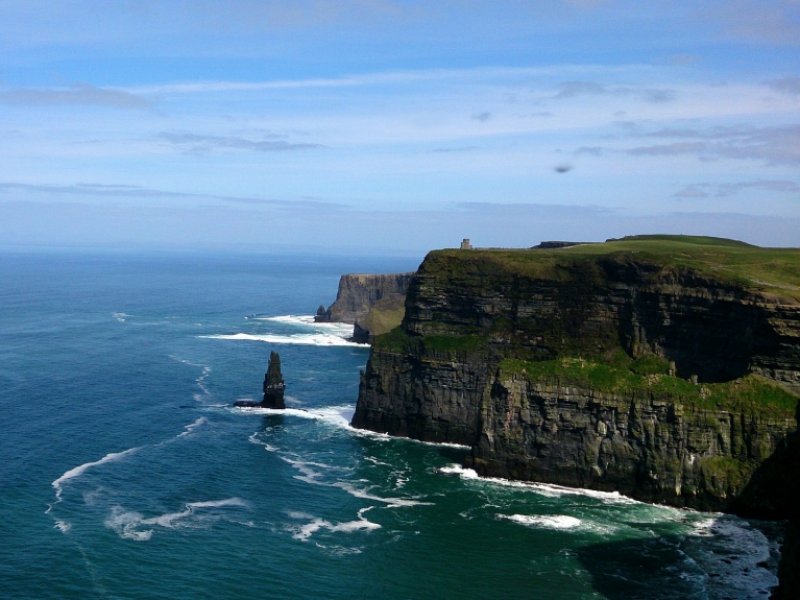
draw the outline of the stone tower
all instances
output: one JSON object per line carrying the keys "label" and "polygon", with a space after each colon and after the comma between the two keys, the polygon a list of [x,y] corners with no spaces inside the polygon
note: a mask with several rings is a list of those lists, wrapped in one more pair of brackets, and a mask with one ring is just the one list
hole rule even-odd
{"label": "stone tower", "polygon": [[277,409],[285,409],[284,395],[285,385],[281,372],[280,355],[276,352],[271,352],[267,370],[265,376],[263,387],[263,400],[261,404],[263,407]]}

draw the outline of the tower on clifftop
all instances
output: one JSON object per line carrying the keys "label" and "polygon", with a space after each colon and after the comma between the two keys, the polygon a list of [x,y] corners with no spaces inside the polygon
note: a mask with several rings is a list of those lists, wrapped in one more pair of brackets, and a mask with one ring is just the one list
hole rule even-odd
{"label": "tower on clifftop", "polygon": [[461,243],[460,248],[462,250],[470,250],[473,248],[471,244],[471,242],[469,238],[464,238]]}

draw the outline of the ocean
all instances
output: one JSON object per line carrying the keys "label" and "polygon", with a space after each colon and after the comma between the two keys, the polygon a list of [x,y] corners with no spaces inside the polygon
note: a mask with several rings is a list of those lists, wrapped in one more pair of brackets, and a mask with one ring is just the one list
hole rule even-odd
{"label": "ocean", "polygon": [[[0,260],[0,597],[33,599],[180,598],[381,598],[682,599],[766,598],[775,584],[780,528],[777,524],[640,503],[619,495],[481,478],[460,466],[465,448],[428,444],[355,430],[349,426],[369,348],[346,341],[349,326],[313,323],[311,313],[334,299],[340,273],[413,271],[419,260],[398,258],[60,252],[5,253]],[[279,352],[287,388],[286,411],[233,408],[235,400],[258,400],[270,350]]]}

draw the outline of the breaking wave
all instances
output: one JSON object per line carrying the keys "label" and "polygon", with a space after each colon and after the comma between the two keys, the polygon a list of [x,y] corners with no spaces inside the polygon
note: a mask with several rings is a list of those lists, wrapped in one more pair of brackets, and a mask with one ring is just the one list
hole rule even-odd
{"label": "breaking wave", "polygon": [[274,331],[266,333],[256,333],[242,332],[231,334],[211,334],[197,336],[201,338],[231,340],[257,341],[275,344],[304,345],[335,347],[368,347],[368,344],[355,343],[349,339],[353,332],[353,325],[345,323],[333,322],[316,323],[312,315],[285,315],[281,316],[251,316],[246,318],[252,320],[273,323],[283,326],[279,329],[292,328],[299,331],[284,333],[284,331]]}
{"label": "breaking wave", "polygon": [[527,526],[559,530],[574,529],[579,527],[582,523],[581,519],[566,515],[533,515],[511,514],[513,515],[498,514],[497,518],[504,519]]}
{"label": "breaking wave", "polygon": [[500,478],[479,476],[475,470],[456,464],[451,464],[438,469],[439,473],[447,475],[456,475],[465,480],[473,480],[531,491],[544,496],[553,498],[572,495],[595,498],[604,502],[616,504],[642,504],[640,502],[616,492],[608,492],[579,488],[573,488],[551,484],[517,481]]}
{"label": "breaking wave", "polygon": [[271,317],[257,316],[251,318],[255,320],[285,324],[302,328],[328,332],[343,337],[349,337],[353,331],[353,325],[348,323],[340,322],[314,322],[314,316],[308,315],[285,315],[281,316],[269,316]]}
{"label": "breaking wave", "polygon": [[221,334],[201,335],[196,337],[202,338],[226,340],[245,341],[256,341],[274,344],[325,346],[357,347],[362,348],[368,347],[368,344],[363,344],[350,341],[337,335],[321,333],[309,333],[284,335],[278,334],[259,334],[238,333],[234,334]]}

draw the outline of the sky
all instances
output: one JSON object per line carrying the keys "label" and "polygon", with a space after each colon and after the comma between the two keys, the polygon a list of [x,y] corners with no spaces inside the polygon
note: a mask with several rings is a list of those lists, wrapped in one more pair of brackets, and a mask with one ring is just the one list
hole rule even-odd
{"label": "sky", "polygon": [[704,234],[734,238],[765,246],[800,246],[800,0],[661,1],[593,0],[285,0],[0,0],[0,248],[77,247],[276,251],[282,249],[361,253],[419,253],[433,248],[457,246],[466,236],[477,246],[528,247],[545,240],[594,241],[640,233]]}

